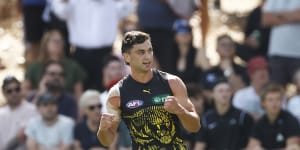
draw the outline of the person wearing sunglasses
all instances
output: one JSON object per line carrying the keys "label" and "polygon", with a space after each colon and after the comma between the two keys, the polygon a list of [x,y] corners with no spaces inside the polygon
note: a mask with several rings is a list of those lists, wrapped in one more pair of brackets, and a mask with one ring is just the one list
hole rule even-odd
{"label": "person wearing sunglasses", "polygon": [[14,149],[18,148],[22,149],[24,145],[25,139],[24,128],[27,123],[29,119],[36,115],[37,113],[35,106],[28,102],[23,100],[22,94],[21,91],[21,84],[18,79],[17,79],[13,76],[8,76],[3,80],[2,87],[2,92],[4,96],[6,101],[6,105],[2,107],[0,107],[0,143],[0,149],[3,150]]}
{"label": "person wearing sunglasses", "polygon": [[97,132],[100,121],[101,111],[102,105],[100,99],[100,94],[98,91],[94,90],[86,90],[80,98],[80,102],[79,103],[83,113],[84,113],[85,119],[84,119],[75,126],[74,133],[75,142],[74,143],[74,149],[77,150],[88,150],[92,149],[103,150],[107,149],[97,140]]}

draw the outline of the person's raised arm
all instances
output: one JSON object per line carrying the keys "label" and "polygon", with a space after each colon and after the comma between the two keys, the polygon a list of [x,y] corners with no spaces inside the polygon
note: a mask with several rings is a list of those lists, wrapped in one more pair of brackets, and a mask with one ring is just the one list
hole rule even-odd
{"label": "person's raised arm", "polygon": [[170,76],[168,81],[174,96],[168,96],[164,104],[164,108],[169,112],[177,115],[184,128],[188,131],[193,132],[197,132],[200,128],[200,119],[197,113],[196,112],[194,105],[193,105],[188,97],[187,91],[186,87],[181,79],[175,76],[171,75],[168,76]]}
{"label": "person's raised arm", "polygon": [[107,111],[109,113],[103,113],[101,117],[99,128],[97,134],[98,139],[103,145],[108,147],[111,144],[115,137],[117,133],[117,131],[120,121],[120,112],[121,114],[120,107],[120,99],[119,90],[117,86],[115,86],[110,89],[107,104],[106,103]]}

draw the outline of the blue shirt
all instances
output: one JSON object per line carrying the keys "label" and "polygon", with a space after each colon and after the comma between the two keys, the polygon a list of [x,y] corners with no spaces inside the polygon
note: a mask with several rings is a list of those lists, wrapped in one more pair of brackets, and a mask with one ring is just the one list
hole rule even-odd
{"label": "blue shirt", "polygon": [[23,6],[27,6],[42,5],[46,5],[46,0],[22,0],[22,1]]}

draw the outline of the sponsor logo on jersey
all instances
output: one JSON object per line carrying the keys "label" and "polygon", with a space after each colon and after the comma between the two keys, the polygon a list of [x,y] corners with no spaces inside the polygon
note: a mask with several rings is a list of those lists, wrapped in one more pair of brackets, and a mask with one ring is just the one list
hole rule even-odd
{"label": "sponsor logo on jersey", "polygon": [[165,101],[167,96],[169,96],[169,94],[162,94],[164,95],[159,95],[152,98],[152,102],[155,104],[163,104]]}
{"label": "sponsor logo on jersey", "polygon": [[145,103],[141,100],[132,100],[128,102],[127,101],[126,107],[130,109],[138,108],[139,107],[143,105]]}

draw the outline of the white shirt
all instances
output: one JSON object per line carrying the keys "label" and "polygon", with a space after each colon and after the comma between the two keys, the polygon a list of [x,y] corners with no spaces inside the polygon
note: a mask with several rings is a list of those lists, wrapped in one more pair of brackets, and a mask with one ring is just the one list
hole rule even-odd
{"label": "white shirt", "polygon": [[[300,41],[299,43],[300,35],[300,23],[293,23],[289,24],[279,25],[277,26],[273,26],[271,31],[269,47],[269,51],[268,51],[270,56],[275,56],[273,55],[280,56],[298,58],[300,58]],[[264,13],[265,12],[279,12],[292,11],[298,9],[300,9],[300,0],[267,0],[263,8]]]}
{"label": "white shirt", "polygon": [[264,112],[262,108],[261,107],[260,98],[258,94],[257,94],[252,86],[248,86],[248,87],[238,90],[235,94],[233,98],[233,106],[235,106],[235,107],[245,111],[251,114],[262,115]]}
{"label": "white shirt", "polygon": [[11,140],[16,137],[17,133],[21,130],[19,129],[25,128],[26,125],[30,119],[38,114],[34,105],[26,101],[22,101],[20,105],[16,108],[12,110],[8,105],[0,108],[0,150],[4,149],[4,148],[8,143]]}
{"label": "white shirt", "polygon": [[287,106],[287,110],[290,112],[300,121],[300,108],[299,110],[300,106],[300,95],[299,95],[292,97],[288,102]]}
{"label": "white shirt", "polygon": [[74,121],[70,118],[62,115],[58,115],[58,120],[54,125],[50,126],[46,125],[41,116],[36,117],[31,119],[26,128],[25,131],[26,136],[27,136],[34,139],[40,145],[46,148],[52,149],[57,147],[61,144],[65,144],[68,145],[72,144],[74,138],[73,133],[74,125]]}
{"label": "white shirt", "polygon": [[118,0],[120,1],[112,0],[70,0],[67,2],[63,2],[63,0],[52,0],[52,9],[55,14],[60,18],[66,21],[69,33],[70,43],[76,46],[87,48],[99,48],[107,46],[112,46],[115,40],[117,33],[119,20],[125,17],[131,13],[134,9],[134,4],[132,0]]}

